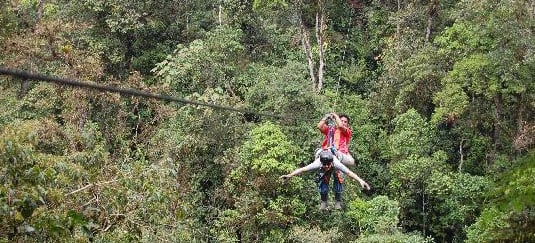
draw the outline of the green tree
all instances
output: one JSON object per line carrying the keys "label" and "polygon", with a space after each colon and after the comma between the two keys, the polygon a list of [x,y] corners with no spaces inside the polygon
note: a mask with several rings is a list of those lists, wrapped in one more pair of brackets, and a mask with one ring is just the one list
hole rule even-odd
{"label": "green tree", "polygon": [[156,63],[163,61],[176,45],[182,41],[187,42],[201,37],[215,26],[216,18],[211,16],[217,9],[217,3],[202,1],[183,1],[179,0],[173,1],[132,1],[128,2],[118,1],[105,1],[97,0],[93,1],[72,1],[64,5],[70,18],[80,19],[93,25],[79,40],[86,45],[101,57],[105,62],[106,71],[111,74],[122,76],[126,76],[129,71],[138,71],[145,75],[149,74]]}
{"label": "green tree", "polygon": [[429,124],[415,109],[411,109],[397,117],[393,121],[395,127],[389,139],[390,151],[389,150],[390,157],[395,162],[409,157],[410,156],[425,156],[430,154],[432,149],[431,144],[433,140],[433,134]]}
{"label": "green tree", "polygon": [[442,151],[438,151],[431,156],[426,156],[418,157],[414,155],[390,165],[391,180],[389,186],[391,195],[400,203],[401,209],[401,218],[404,228],[411,230],[421,230],[425,235],[428,230],[431,211],[428,205],[430,198],[429,186],[428,186],[434,173],[445,173],[449,170],[446,164],[446,155]]}
{"label": "green tree", "polygon": [[[92,201],[86,194],[73,197],[75,193],[93,187],[93,182],[103,179],[94,176],[93,171],[99,171],[105,174],[110,170],[104,166],[108,160],[108,154],[103,148],[103,139],[93,124],[87,124],[84,133],[74,136],[54,121],[44,119],[16,122],[5,127],[2,131],[3,140],[0,144],[2,157],[0,161],[4,170],[1,177],[3,181],[1,189],[2,227],[2,234],[8,240],[46,240],[59,241],[71,235],[77,238],[83,239],[92,236],[93,225],[101,226],[102,221],[99,213],[94,214],[90,212]],[[74,149],[69,145],[77,145]]]}
{"label": "green tree", "polygon": [[356,224],[357,224],[361,235],[356,242],[432,242],[432,239],[423,237],[417,233],[413,234],[407,234],[403,233],[398,225],[399,221],[398,217],[400,213],[400,208],[398,202],[385,196],[378,196],[368,201],[364,201],[359,199],[351,201],[350,208],[345,214]]}
{"label": "green tree", "polygon": [[349,207],[347,214],[358,226],[360,231],[363,235],[378,234],[390,234],[399,230],[397,225],[399,221],[398,217],[400,212],[400,208],[398,202],[387,198],[386,196],[378,196],[368,201],[364,201],[360,199],[352,200]]}
{"label": "green tree", "polygon": [[375,113],[386,122],[409,109],[413,108],[425,116],[429,116],[433,112],[432,101],[433,93],[440,88],[440,80],[447,69],[447,62],[436,58],[436,49],[431,43],[444,27],[449,25],[453,17],[450,13],[455,6],[454,1],[389,1],[383,2],[374,0],[368,13],[370,24],[377,29],[370,31],[378,42],[377,47],[379,51],[374,58],[380,67],[376,69],[379,73],[371,95]]}
{"label": "green tree", "polygon": [[233,83],[233,78],[240,70],[240,65],[248,64],[243,54],[244,47],[240,42],[242,35],[241,30],[229,28],[220,28],[208,33],[206,40],[195,40],[187,46],[179,45],[172,55],[162,62],[158,64],[153,71],[164,80],[163,84],[182,95],[188,95],[195,92],[200,93],[210,87],[215,87],[223,89],[230,95],[235,96],[241,96],[239,88],[239,84]]}
{"label": "green tree", "polygon": [[474,176],[464,173],[433,173],[430,178],[427,186],[428,196],[428,201],[426,206],[429,212],[428,217],[429,231],[437,241],[458,242],[466,240],[465,229],[474,222],[476,218],[481,212],[485,202],[486,196],[486,192],[489,188],[491,184],[490,179],[479,176]]}
{"label": "green tree", "polygon": [[[511,145],[514,136],[521,136],[516,132],[521,130],[526,119],[530,119],[533,107],[527,106],[532,98],[528,93],[532,93],[533,87],[532,76],[533,72],[532,55],[525,52],[532,49],[532,45],[526,44],[533,41],[533,35],[526,35],[527,27],[533,24],[533,19],[527,12],[527,2],[499,1],[470,5],[464,2],[459,9],[468,9],[467,13],[459,14],[454,24],[443,32],[436,40],[439,50],[437,54],[452,64],[451,69],[442,81],[445,88],[434,97],[434,101],[438,108],[435,114],[435,120],[443,119],[450,123],[459,122],[459,125],[490,138],[492,142],[488,157],[495,159],[500,152],[508,153],[513,149]],[[448,98],[446,94],[452,94],[456,90],[456,94]],[[515,107],[508,110],[504,107]]]}
{"label": "green tree", "polygon": [[303,196],[296,197],[298,191],[303,190],[303,180],[296,178],[285,183],[277,177],[294,169],[299,161],[295,155],[296,150],[289,138],[284,134],[279,126],[268,122],[260,125],[252,130],[249,138],[240,149],[239,156],[225,180],[224,196],[233,204],[230,208],[221,212],[217,225],[221,235],[237,241],[274,241],[281,241],[284,232],[279,228],[295,223],[305,214],[307,206]]}
{"label": "green tree", "polygon": [[523,242],[533,241],[535,237],[534,227],[535,223],[534,211],[535,205],[535,189],[533,175],[535,168],[535,156],[531,153],[515,162],[515,168],[509,172],[505,173],[496,181],[495,185],[490,191],[490,200],[485,209],[478,218],[476,222],[467,228],[467,242],[496,241]]}

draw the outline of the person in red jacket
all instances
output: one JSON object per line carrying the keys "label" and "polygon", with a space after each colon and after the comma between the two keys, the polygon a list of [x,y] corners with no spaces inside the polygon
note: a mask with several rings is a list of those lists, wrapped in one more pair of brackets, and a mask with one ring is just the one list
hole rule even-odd
{"label": "person in red jacket", "polygon": [[[330,149],[338,158],[343,164],[347,166],[351,166],[355,165],[354,159],[349,152],[348,148],[352,135],[352,131],[349,125],[350,120],[348,115],[344,114],[339,115],[336,113],[331,113],[326,115],[318,122],[317,127],[325,136],[325,137],[322,143],[322,149]],[[334,124],[328,124],[328,120],[332,120]]]}

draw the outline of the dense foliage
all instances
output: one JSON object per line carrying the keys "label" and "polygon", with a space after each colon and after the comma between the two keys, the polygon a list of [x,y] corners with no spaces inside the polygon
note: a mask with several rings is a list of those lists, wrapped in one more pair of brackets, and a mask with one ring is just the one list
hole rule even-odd
{"label": "dense foliage", "polygon": [[[0,66],[113,86],[133,88],[227,107],[277,114],[279,118],[185,104],[70,87],[0,75],[0,242],[330,242],[534,242],[535,238],[535,7],[534,0],[437,1],[311,0],[131,1],[73,0],[5,0],[0,2]],[[358,183],[346,177],[343,210],[320,211],[314,171],[284,182],[278,177],[310,162],[323,136],[314,127],[323,114],[334,111],[349,114],[354,135],[349,147],[358,165],[350,168],[374,187],[370,193],[361,192]]]}

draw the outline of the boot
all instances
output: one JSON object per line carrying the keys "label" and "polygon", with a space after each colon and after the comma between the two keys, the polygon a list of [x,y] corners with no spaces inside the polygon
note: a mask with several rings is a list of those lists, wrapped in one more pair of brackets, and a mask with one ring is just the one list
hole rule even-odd
{"label": "boot", "polygon": [[335,204],[334,208],[337,210],[341,210],[342,209],[342,205],[341,201],[336,201]]}
{"label": "boot", "polygon": [[326,210],[328,205],[327,201],[321,201],[320,206],[320,208],[318,209],[322,210]]}

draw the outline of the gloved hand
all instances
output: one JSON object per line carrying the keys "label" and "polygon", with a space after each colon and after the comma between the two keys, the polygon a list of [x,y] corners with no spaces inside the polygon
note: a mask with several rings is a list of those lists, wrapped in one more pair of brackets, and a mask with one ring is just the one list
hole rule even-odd
{"label": "gloved hand", "polygon": [[278,178],[282,179],[287,180],[291,178],[291,176],[287,175],[283,175]]}
{"label": "gloved hand", "polygon": [[362,188],[366,190],[367,191],[371,190],[371,188],[368,183],[367,183],[363,181],[363,182],[360,183]]}

